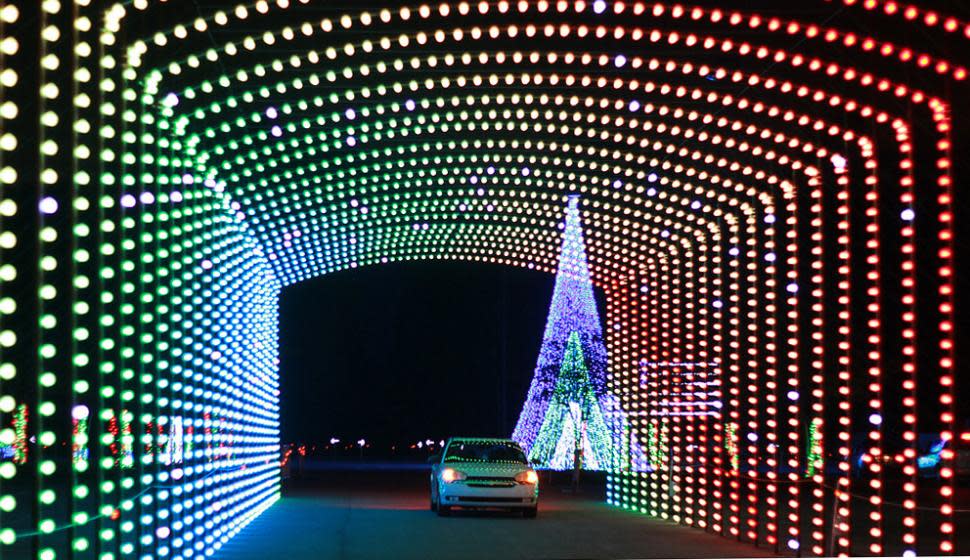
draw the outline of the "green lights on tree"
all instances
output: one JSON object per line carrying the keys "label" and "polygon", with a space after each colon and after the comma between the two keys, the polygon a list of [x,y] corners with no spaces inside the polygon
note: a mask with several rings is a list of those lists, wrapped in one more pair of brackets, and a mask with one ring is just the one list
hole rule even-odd
{"label": "green lights on tree", "polygon": [[740,465],[740,449],[739,447],[740,437],[738,433],[738,425],[734,422],[727,422],[725,429],[725,449],[728,459],[728,464],[732,472],[738,472]]}
{"label": "green lights on tree", "polygon": [[529,453],[529,458],[535,465],[560,470],[573,469],[574,455],[578,450],[582,458],[583,468],[598,470],[611,468],[613,459],[613,437],[608,429],[595,392],[591,384],[580,339],[577,333],[573,332],[569,336],[556,383],[545,417],[534,444]]}
{"label": "green lights on tree", "polygon": [[28,435],[29,409],[28,405],[22,403],[16,407],[12,420],[13,434],[13,443],[12,441],[13,454],[12,461],[16,464],[26,464],[28,457]]}
{"label": "green lights on tree", "polygon": [[823,467],[823,462],[821,440],[821,420],[815,417],[808,425],[808,436],[806,444],[807,448],[806,453],[806,463],[805,476],[810,477],[814,476]]}

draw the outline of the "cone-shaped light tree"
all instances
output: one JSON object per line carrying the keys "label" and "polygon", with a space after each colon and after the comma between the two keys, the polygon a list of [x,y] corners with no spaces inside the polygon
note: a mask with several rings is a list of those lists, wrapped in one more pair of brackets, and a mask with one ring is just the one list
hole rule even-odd
{"label": "cone-shaped light tree", "polygon": [[640,447],[627,441],[625,420],[616,398],[607,392],[607,353],[589,271],[578,205],[578,196],[569,196],[563,241],[553,295],[539,356],[528,395],[512,437],[522,445],[537,466],[561,469],[572,468],[577,436],[583,438],[584,469],[610,469],[638,463],[630,454],[637,455]]}

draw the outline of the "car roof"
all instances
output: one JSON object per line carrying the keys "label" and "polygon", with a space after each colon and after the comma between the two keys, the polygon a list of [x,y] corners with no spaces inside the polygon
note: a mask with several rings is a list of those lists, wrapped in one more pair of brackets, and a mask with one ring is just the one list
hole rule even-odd
{"label": "car roof", "polygon": [[483,437],[451,437],[448,442],[463,442],[486,443],[507,443],[519,445],[515,440],[507,438]]}

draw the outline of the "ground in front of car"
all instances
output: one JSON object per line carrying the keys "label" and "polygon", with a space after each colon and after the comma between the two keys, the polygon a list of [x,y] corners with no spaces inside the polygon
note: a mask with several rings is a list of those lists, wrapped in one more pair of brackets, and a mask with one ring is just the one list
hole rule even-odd
{"label": "ground in front of car", "polygon": [[769,556],[769,551],[611,507],[602,502],[602,485],[589,476],[580,495],[567,494],[563,485],[540,484],[540,509],[538,519],[523,519],[520,513],[481,511],[460,512],[448,518],[438,518],[428,507],[428,466],[418,464],[411,468],[376,469],[368,467],[334,469],[324,466],[306,470],[301,478],[290,479],[284,486],[284,498],[249,525],[216,555],[217,560],[241,560],[277,558],[298,560],[305,558],[363,560],[391,558],[395,560],[474,559],[684,558]]}

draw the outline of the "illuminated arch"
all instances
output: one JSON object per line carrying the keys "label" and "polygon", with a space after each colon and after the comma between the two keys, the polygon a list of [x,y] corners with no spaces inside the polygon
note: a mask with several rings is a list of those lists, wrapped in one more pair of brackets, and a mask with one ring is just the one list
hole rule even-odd
{"label": "illuminated arch", "polygon": [[[37,483],[36,526],[0,529],[0,551],[35,549],[43,557],[69,545],[78,555],[143,553],[159,557],[210,554],[270,504],[277,490],[276,297],[281,287],[313,276],[395,260],[458,259],[555,271],[564,195],[580,190],[593,281],[607,292],[607,341],[613,390],[633,419],[658,408],[658,393],[640,383],[642,362],[717,362],[726,406],[720,420],[665,419],[672,467],[653,473],[612,472],[608,500],[616,505],[783,550],[812,554],[953,552],[952,459],[944,451],[942,495],[932,537],[917,542],[916,432],[955,430],[953,171],[950,155],[963,109],[949,100],[965,98],[967,21],[918,6],[885,1],[805,2],[831,20],[814,25],[807,16],[659,2],[532,0],[414,5],[360,12],[304,0],[261,0],[187,16],[172,2],[12,2],[0,9],[0,408],[4,445],[34,433],[43,448],[24,465],[0,465],[0,516],[14,509],[10,485]],[[885,438],[902,433],[906,480],[900,492],[902,516],[889,515],[880,465],[868,462],[864,481],[849,477],[852,434],[860,430],[867,455],[881,456]],[[836,475],[834,492],[821,474],[803,480],[807,435],[799,427],[815,421]],[[917,44],[883,20],[943,32],[938,44]],[[939,402],[937,417],[917,417],[916,391]],[[863,32],[837,9],[866,20],[879,34]],[[862,523],[868,531],[852,539],[847,526]],[[69,460],[52,445],[70,439]],[[827,549],[828,527],[835,525],[834,549]],[[644,438],[649,415],[633,427]],[[846,489],[868,498],[853,504]]]}

